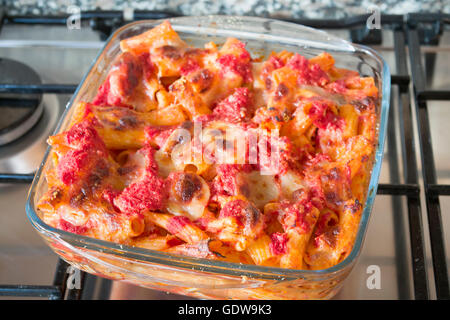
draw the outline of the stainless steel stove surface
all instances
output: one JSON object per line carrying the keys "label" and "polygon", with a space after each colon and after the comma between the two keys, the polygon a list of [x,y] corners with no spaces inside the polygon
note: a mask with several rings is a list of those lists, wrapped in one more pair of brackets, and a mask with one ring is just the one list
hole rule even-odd
{"label": "stainless steel stove surface", "polygon": [[[358,262],[336,299],[412,299],[422,297],[415,287],[428,288],[430,298],[437,298],[436,291],[422,176],[420,150],[416,114],[412,112],[413,131],[409,133],[407,124],[399,119],[399,110],[403,105],[415,107],[411,81],[397,76],[396,80],[404,86],[394,85],[387,145],[380,179],[381,189],[376,199],[364,246]],[[27,64],[39,74],[44,84],[78,84],[103,44],[98,33],[85,24],[80,30],[68,30],[65,25],[25,25],[7,22],[0,31],[0,58],[8,58]],[[2,290],[2,285],[52,285],[58,258],[44,243],[27,220],[25,212],[25,202],[29,187],[29,183],[0,183],[0,293],[10,300],[6,289]],[[44,111],[41,118],[31,130],[18,140],[0,148],[0,173],[29,174],[36,170],[46,149],[45,139],[51,134],[71,94],[52,94],[44,93],[43,98]],[[428,103],[432,139],[438,183],[450,184],[450,150],[448,142],[448,123],[450,116],[448,101],[433,101]],[[179,296],[154,291],[87,275],[81,298],[144,299],[177,299]],[[427,84],[433,90],[449,90],[450,86],[450,32],[444,30],[438,46],[422,46],[422,51],[436,53],[434,75]],[[388,63],[394,76],[411,73],[401,66],[408,58],[406,49],[404,58],[397,61],[394,46],[401,46],[398,36],[390,28],[382,29],[382,42],[373,46],[381,53]],[[417,270],[421,262],[411,258],[410,221],[407,215],[418,211],[422,218],[415,220],[415,231],[422,222],[425,257],[423,270]],[[450,199],[441,196],[442,227],[447,260],[450,255],[450,219],[448,213],[450,209]],[[393,191],[388,191],[401,184],[407,184],[411,188],[418,183],[420,187],[420,197],[406,198],[407,191],[397,192],[404,196],[392,196]],[[380,288],[371,288],[366,284],[372,272],[372,266],[379,267],[381,279]],[[419,170],[415,173],[408,172],[408,180],[402,178],[411,162],[416,162]],[[344,38],[349,38],[348,29],[328,30]],[[404,146],[401,139],[405,134],[413,138],[413,144]],[[402,156],[402,147],[409,151],[413,145],[416,154],[408,154],[407,161]],[[413,207],[411,201],[420,201],[421,206]],[[417,234],[413,234],[413,247],[417,242]],[[418,277],[426,274],[427,281]],[[414,182],[414,173],[418,179]]]}

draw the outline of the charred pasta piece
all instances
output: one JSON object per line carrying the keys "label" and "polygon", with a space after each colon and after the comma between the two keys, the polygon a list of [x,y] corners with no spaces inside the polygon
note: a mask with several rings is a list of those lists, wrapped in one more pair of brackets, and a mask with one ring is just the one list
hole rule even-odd
{"label": "charred pasta piece", "polygon": [[211,41],[198,49],[183,41],[167,21],[152,29],[120,42],[121,51],[105,73],[94,97],[75,106],[68,129],[47,139],[51,147],[51,164],[45,171],[48,189],[38,203],[39,212],[46,223],[68,232],[148,249],[200,258],[294,269],[323,269],[336,265],[350,253],[357,233],[369,182],[375,147],[377,130],[378,91],[373,78],[360,76],[357,72],[337,67],[333,56],[325,52],[311,58],[300,52],[273,52],[265,59],[254,59],[243,41],[230,37],[220,47]]}

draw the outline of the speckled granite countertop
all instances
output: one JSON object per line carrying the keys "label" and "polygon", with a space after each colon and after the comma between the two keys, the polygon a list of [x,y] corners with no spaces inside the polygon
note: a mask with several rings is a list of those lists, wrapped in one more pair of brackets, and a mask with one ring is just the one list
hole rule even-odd
{"label": "speckled granite countertop", "polygon": [[137,0],[131,1],[115,0],[2,0],[0,2],[5,5],[10,15],[22,15],[26,14],[41,15],[47,15],[67,13],[68,7],[74,5],[83,10],[93,10],[97,8],[105,10],[120,10],[126,8],[132,8],[136,10],[168,10],[186,15],[224,14],[231,15],[249,15],[292,18],[317,18],[338,19],[368,13],[368,9],[376,6],[381,13],[402,14],[413,12],[441,12],[450,13],[450,0],[341,0],[267,0],[222,0],[218,1],[196,0]]}

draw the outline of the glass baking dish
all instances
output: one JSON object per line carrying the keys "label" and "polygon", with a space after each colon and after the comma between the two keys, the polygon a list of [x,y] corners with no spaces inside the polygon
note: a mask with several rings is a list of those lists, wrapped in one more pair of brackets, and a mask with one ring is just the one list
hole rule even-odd
{"label": "glass baking dish", "polygon": [[[383,153],[388,116],[390,89],[390,73],[387,65],[380,55],[369,48],[352,44],[321,31],[295,24],[254,17],[207,16],[203,17],[186,17],[170,19],[174,29],[191,45],[201,46],[210,40],[220,44],[228,37],[235,37],[245,42],[253,57],[267,56],[273,51],[287,50],[300,53],[308,57],[327,51],[333,55],[338,67],[356,70],[363,75],[373,77],[381,94],[377,109],[378,123],[378,141],[365,203],[355,242],[351,253],[338,265],[322,270],[296,270],[231,263],[183,256],[113,243],[66,232],[49,226],[41,220],[36,204],[47,188],[44,172],[52,165],[49,156],[50,146],[31,186],[26,206],[27,215],[32,224],[53,250],[66,261],[87,272],[112,279],[125,281],[149,288],[202,298],[235,299],[328,299],[335,295],[355,264],[362,247],[377,187]],[[153,20],[135,22],[118,29],[108,40],[79,86],[68,105],[55,132],[61,132],[67,129],[75,105],[81,101],[91,101],[107,73],[111,63],[120,51],[119,44],[120,40],[139,34],[163,22]]]}

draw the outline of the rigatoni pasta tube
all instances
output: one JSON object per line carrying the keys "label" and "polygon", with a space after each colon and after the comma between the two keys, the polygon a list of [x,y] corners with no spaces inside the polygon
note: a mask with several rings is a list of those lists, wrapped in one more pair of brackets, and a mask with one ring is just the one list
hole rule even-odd
{"label": "rigatoni pasta tube", "polygon": [[168,231],[184,241],[191,243],[195,243],[199,241],[209,239],[209,236],[204,232],[193,224],[187,217],[181,216],[176,216],[168,214],[149,212],[144,213],[148,218],[150,220],[158,226]]}

